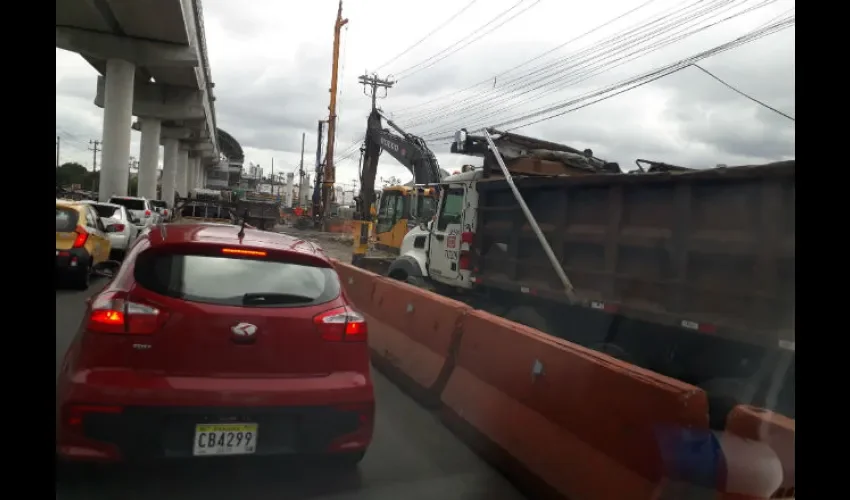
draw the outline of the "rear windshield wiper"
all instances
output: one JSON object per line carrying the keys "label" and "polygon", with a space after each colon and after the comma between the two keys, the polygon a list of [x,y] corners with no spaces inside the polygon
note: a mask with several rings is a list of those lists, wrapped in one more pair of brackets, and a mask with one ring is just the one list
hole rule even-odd
{"label": "rear windshield wiper", "polygon": [[243,295],[242,300],[243,305],[266,305],[283,304],[306,303],[312,302],[315,298],[302,295],[282,293],[276,293],[268,292],[266,293],[247,293]]}

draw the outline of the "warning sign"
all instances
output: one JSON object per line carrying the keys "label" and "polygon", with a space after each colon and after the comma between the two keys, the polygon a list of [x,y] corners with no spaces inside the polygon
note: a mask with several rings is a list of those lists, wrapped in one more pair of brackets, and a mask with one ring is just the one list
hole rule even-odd
{"label": "warning sign", "polygon": [[447,238],[447,248],[455,248],[456,244],[456,234],[449,234]]}

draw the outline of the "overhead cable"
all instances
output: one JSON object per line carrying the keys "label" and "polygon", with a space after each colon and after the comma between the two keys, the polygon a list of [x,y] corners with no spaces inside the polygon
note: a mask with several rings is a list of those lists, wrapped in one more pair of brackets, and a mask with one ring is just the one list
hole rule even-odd
{"label": "overhead cable", "polygon": [[[536,85],[532,82],[515,89],[516,90],[529,89],[489,100],[489,107],[478,112],[466,113],[462,118],[468,122],[471,117],[482,122],[503,114],[508,110],[536,100],[545,95],[562,90],[567,86],[577,84],[606,71],[613,69],[645,55],[653,52],[715,26],[768,5],[777,0],[764,0],[750,8],[730,15],[705,25],[694,28],[686,26],[684,31],[663,29],[668,35],[648,45],[631,49],[634,44],[626,43],[624,49],[606,56],[600,60],[596,59],[590,60],[580,59],[571,67],[578,70],[571,74],[549,78]],[[443,133],[433,128],[421,134],[427,139]],[[456,123],[459,119],[454,119],[440,125],[442,131],[452,130],[451,123]],[[540,91],[518,101],[517,98],[536,91]],[[502,108],[497,106],[506,103]]]}
{"label": "overhead cable", "polygon": [[[584,95],[488,126],[495,128],[509,130],[515,130],[555,118],[616,96],[675,73],[688,67],[699,61],[755,41],[794,26],[796,22],[796,16],[791,16],[750,32],[733,40],[686,58]],[[433,142],[449,141],[453,140],[453,134],[432,139]],[[476,125],[468,128],[484,128]]]}
{"label": "overhead cable", "polygon": [[445,21],[436,28],[392,58],[379,65],[374,71],[376,72],[388,65],[394,62],[401,57],[420,45],[423,42],[450,24],[479,0],[471,0],[458,11],[453,14]]}

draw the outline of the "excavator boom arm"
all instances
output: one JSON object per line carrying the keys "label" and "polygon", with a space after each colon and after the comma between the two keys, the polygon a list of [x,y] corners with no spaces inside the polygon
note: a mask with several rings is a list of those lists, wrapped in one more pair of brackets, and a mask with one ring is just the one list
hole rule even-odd
{"label": "excavator boom arm", "polygon": [[[435,156],[421,138],[405,132],[393,122],[385,117],[377,110],[373,110],[368,119],[367,131],[365,141],[365,151],[361,177],[361,189],[356,212],[364,220],[369,219],[369,208],[374,201],[374,184],[380,152],[386,151],[413,174],[413,183],[417,185],[438,183],[448,173],[441,169]],[[386,121],[398,134],[382,127],[382,119]]]}

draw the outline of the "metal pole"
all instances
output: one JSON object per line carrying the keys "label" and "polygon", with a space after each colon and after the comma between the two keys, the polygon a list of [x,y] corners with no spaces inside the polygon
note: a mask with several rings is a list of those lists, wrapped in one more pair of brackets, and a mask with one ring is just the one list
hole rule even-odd
{"label": "metal pole", "polygon": [[483,133],[494,156],[504,176],[528,222],[532,229],[535,233],[557,275],[561,281],[567,295],[571,301],[575,301],[574,288],[559,262],[552,249],[545,237],[537,222],[514,183],[512,176],[507,168],[501,155],[496,147],[490,134],[485,128]]}

